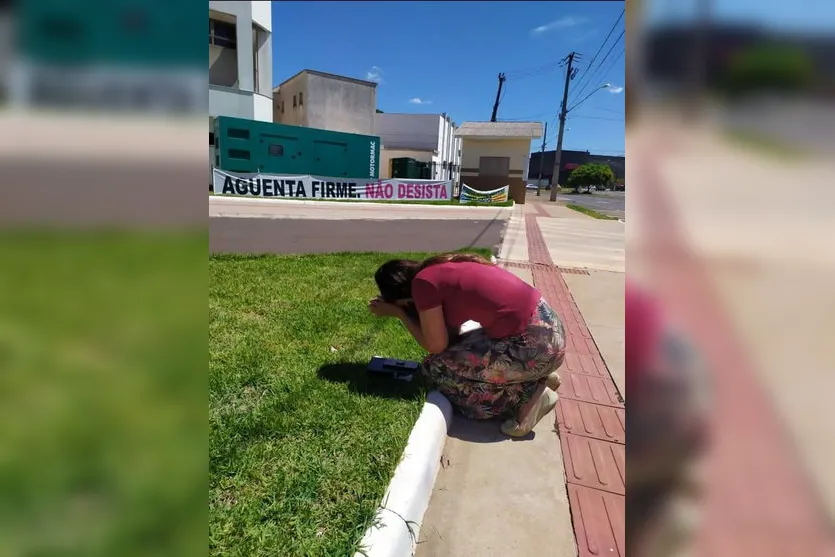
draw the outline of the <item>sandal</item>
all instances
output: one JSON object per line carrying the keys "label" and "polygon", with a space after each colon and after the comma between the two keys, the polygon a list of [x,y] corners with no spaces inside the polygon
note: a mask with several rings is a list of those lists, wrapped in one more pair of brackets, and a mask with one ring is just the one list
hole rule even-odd
{"label": "sandal", "polygon": [[521,423],[512,418],[505,421],[501,427],[501,431],[506,435],[514,437],[523,437],[530,433],[531,431],[542,418],[553,410],[558,400],[558,394],[546,386],[537,403],[531,410]]}

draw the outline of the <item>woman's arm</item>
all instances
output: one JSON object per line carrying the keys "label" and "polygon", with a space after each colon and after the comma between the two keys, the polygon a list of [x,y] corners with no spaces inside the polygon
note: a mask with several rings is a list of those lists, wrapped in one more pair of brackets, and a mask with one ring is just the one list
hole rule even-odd
{"label": "woman's arm", "polygon": [[449,341],[449,335],[444,318],[442,306],[439,306],[419,313],[419,319],[414,320],[405,312],[398,316],[410,333],[421,346],[430,353],[435,354],[442,352],[448,347]]}
{"label": "woman's arm", "polygon": [[369,301],[369,310],[379,317],[398,317],[417,342],[426,350],[434,354],[442,352],[449,346],[449,336],[444,317],[442,306],[438,306],[418,313],[418,319],[413,318],[406,309],[398,305],[385,302],[378,298]]}

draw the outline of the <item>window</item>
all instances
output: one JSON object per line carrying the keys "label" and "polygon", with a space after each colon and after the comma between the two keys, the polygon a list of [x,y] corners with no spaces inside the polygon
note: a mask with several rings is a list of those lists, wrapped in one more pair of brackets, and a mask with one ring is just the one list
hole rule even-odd
{"label": "window", "polygon": [[261,92],[259,81],[259,36],[260,30],[254,23],[252,26],[252,41],[253,63],[253,86],[254,92],[259,93]]}
{"label": "window", "polygon": [[215,134],[212,132],[210,132],[209,135],[209,145],[212,146],[215,144]]}
{"label": "window", "polygon": [[227,131],[227,135],[229,138],[249,140],[250,138],[250,134],[249,130],[245,129],[235,128],[229,128]]}
{"label": "window", "polygon": [[299,95],[299,106],[302,106],[303,104],[303,92],[300,92]]}
{"label": "window", "polygon": [[280,110],[283,115],[285,111],[285,105],[283,99],[281,102],[281,106]]}
{"label": "window", "polygon": [[509,177],[510,161],[509,157],[480,157],[479,164],[479,176],[504,177]]}
{"label": "window", "polygon": [[296,108],[297,106],[297,96],[295,95],[293,95],[293,108]]}
{"label": "window", "polygon": [[250,152],[246,150],[238,149],[229,149],[227,153],[230,158],[234,158],[241,159],[250,160]]}
{"label": "window", "polygon": [[228,48],[236,48],[237,44],[236,39],[236,31],[235,24],[209,18],[209,44],[216,46]]}
{"label": "window", "polygon": [[283,156],[284,150],[282,145],[278,144],[270,144],[268,150],[269,148],[269,155],[272,156]]}

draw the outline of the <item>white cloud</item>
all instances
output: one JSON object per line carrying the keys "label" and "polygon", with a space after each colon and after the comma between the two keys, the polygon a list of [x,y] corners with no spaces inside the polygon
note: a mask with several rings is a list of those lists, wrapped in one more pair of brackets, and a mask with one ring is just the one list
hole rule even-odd
{"label": "white cloud", "polygon": [[432,104],[432,100],[426,100],[416,97],[409,99],[408,103],[419,105],[427,105]]}
{"label": "white cloud", "polygon": [[366,80],[378,83],[383,83],[383,76],[382,78],[383,70],[379,67],[373,66],[366,72]]}
{"label": "white cloud", "polygon": [[577,26],[583,24],[586,20],[583,18],[578,18],[570,16],[567,16],[534,28],[530,31],[531,35],[538,36],[557,29],[563,29]]}
{"label": "white cloud", "polygon": [[620,86],[612,86],[607,89],[610,93],[614,94],[618,94],[624,91],[624,87]]}

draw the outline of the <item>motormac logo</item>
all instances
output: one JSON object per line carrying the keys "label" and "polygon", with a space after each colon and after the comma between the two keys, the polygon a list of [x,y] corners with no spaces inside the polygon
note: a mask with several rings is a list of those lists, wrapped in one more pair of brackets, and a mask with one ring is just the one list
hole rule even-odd
{"label": "motormac logo", "polygon": [[376,145],[374,141],[370,141],[370,158],[369,177],[375,177],[376,173]]}

